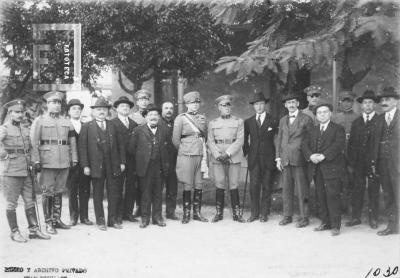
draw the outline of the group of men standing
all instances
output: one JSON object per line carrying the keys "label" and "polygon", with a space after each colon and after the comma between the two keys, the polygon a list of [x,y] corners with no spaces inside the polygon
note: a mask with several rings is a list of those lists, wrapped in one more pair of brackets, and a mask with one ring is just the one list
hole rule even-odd
{"label": "group of men standing", "polygon": [[[216,213],[211,222],[223,221],[225,189],[229,190],[233,220],[239,222],[267,221],[270,210],[274,167],[282,172],[283,200],[283,219],[278,223],[285,226],[293,221],[295,192],[298,198],[300,214],[295,227],[301,228],[309,225],[310,207],[310,182],[314,181],[316,192],[316,205],[321,223],[315,230],[320,231],[330,229],[333,235],[340,234],[342,207],[342,187],[350,188],[352,217],[346,226],[360,225],[364,193],[367,181],[369,197],[369,223],[372,228],[378,227],[379,188],[382,184],[390,223],[379,235],[398,233],[399,172],[398,162],[400,121],[397,107],[399,96],[392,87],[385,88],[379,97],[369,90],[357,99],[363,112],[361,116],[354,117],[351,109],[354,96],[348,92],[342,93],[344,112],[333,116],[332,104],[320,100],[322,87],[313,85],[305,89],[310,107],[299,111],[300,96],[295,94],[284,95],[283,104],[289,113],[278,121],[265,111],[268,101],[262,92],[254,93],[249,100],[256,114],[244,121],[232,115],[233,96],[227,95],[219,96],[215,102],[220,116],[209,122],[204,114],[199,113],[201,100],[199,92],[189,92],[183,96],[187,111],[173,118],[174,108],[172,102],[165,102],[161,109],[150,103],[150,93],[143,89],[136,93],[138,111],[130,115],[134,103],[124,96],[112,103],[118,115],[113,119],[107,119],[111,105],[100,97],[92,107],[93,120],[86,123],[80,121],[83,104],[77,99],[70,100],[67,105],[69,119],[61,115],[62,93],[50,92],[44,95],[48,109],[45,114],[35,119],[30,130],[23,122],[24,104],[22,100],[11,101],[3,106],[8,109],[10,121],[0,127],[0,170],[7,200],[7,217],[11,230],[11,239],[20,242],[27,242],[18,229],[15,210],[20,194],[24,200],[31,238],[50,239],[40,229],[35,208],[34,174],[39,173],[38,179],[42,190],[42,202],[47,234],[56,234],[58,229],[68,229],[79,221],[83,224],[93,225],[88,216],[88,202],[92,183],[94,208],[97,227],[105,231],[109,227],[121,229],[124,220],[135,222],[141,217],[140,227],[145,228],[151,223],[162,227],[166,225],[162,215],[162,192],[164,183],[166,188],[166,219],[179,220],[175,213],[178,184],[183,190],[183,224],[189,223],[193,208],[193,220],[208,221],[201,213],[203,189],[208,173],[215,183]],[[246,221],[240,212],[239,196],[240,166],[246,156],[250,180],[251,215]],[[62,193],[66,185],[69,194],[70,226],[61,222]],[[108,214],[106,219],[103,206],[104,186],[107,190]],[[374,108],[380,101],[384,114],[377,115]]]}

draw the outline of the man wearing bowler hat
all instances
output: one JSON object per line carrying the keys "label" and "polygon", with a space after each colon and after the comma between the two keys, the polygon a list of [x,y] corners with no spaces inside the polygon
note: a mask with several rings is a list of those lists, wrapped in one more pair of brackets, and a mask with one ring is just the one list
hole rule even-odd
{"label": "man wearing bowler hat", "polygon": [[147,124],[140,126],[134,130],[129,143],[129,152],[135,157],[136,163],[136,171],[138,176],[142,194],[141,201],[141,223],[140,228],[146,228],[149,224],[151,215],[153,224],[162,227],[166,226],[162,216],[162,189],[163,179],[168,175],[169,167],[169,158],[168,147],[170,139],[167,129],[163,128],[159,123],[161,110],[152,104],[150,104],[147,109],[143,111],[143,115],[146,119]]}
{"label": "man wearing bowler hat", "polygon": [[223,219],[224,201],[224,194],[226,186],[230,191],[231,202],[232,210],[233,220],[239,222],[246,222],[240,214],[239,197],[239,191],[238,191],[240,171],[241,162],[243,158],[243,153],[242,149],[244,140],[244,123],[242,119],[231,115],[232,100],[232,96],[228,95],[224,95],[217,98],[215,101],[221,116],[213,120],[209,123],[208,130],[208,137],[207,144],[211,153],[210,164],[210,169],[212,170],[216,188],[216,215],[211,222],[217,222]]}
{"label": "man wearing bowler hat", "polygon": [[251,210],[251,215],[247,222],[252,222],[259,219],[262,222],[267,222],[270,211],[272,188],[272,172],[275,167],[275,154],[274,137],[278,130],[278,121],[266,112],[266,106],[269,99],[265,98],[263,92],[257,92],[252,95],[249,103],[252,105],[256,113],[251,117],[245,120],[244,125],[244,142],[243,151],[248,160],[248,169],[250,173],[250,188]]}
{"label": "man wearing bowler hat", "polygon": [[131,109],[134,107],[134,103],[125,96],[122,96],[116,100],[113,105],[117,112],[117,117],[111,120],[115,127],[116,131],[124,144],[126,153],[126,170],[122,174],[121,181],[122,183],[120,189],[121,201],[117,207],[119,223],[121,219],[133,222],[137,221],[132,213],[134,208],[137,190],[137,186],[135,174],[135,161],[133,156],[127,154],[127,149],[130,137],[133,133],[133,130],[139,125],[134,121],[128,117]]}
{"label": "man wearing bowler hat", "polygon": [[371,151],[373,147],[373,134],[377,128],[377,122],[378,116],[375,111],[375,107],[378,100],[374,92],[370,90],[366,90],[357,100],[360,104],[363,112],[361,116],[354,120],[351,126],[350,136],[348,141],[347,156],[349,165],[354,173],[354,183],[351,194],[352,215],[351,220],[345,223],[346,226],[353,226],[361,224],[361,218],[366,182],[368,180],[368,210],[369,224],[371,228],[376,229],[378,225],[379,191],[379,182],[376,175],[376,161],[371,156]]}
{"label": "man wearing bowler hat", "polygon": [[[88,213],[88,204],[90,196],[90,178],[83,174],[83,170],[80,165],[76,165],[72,167],[71,166],[66,185],[68,189],[69,197],[70,225],[75,226],[77,223],[79,217],[82,224],[90,225],[94,224],[89,220]],[[73,134],[78,144],[79,144],[79,135],[81,131],[82,123],[80,118],[84,105],[77,99],[71,99],[67,105],[68,114],[71,122],[74,128]],[[79,146],[78,149],[79,152]]]}
{"label": "man wearing bowler hat", "polygon": [[206,160],[207,156],[205,143],[207,131],[207,124],[206,115],[198,113],[201,101],[199,92],[194,91],[185,94],[183,98],[188,111],[179,115],[175,119],[172,139],[174,146],[178,149],[178,153],[176,166],[176,170],[178,181],[183,187],[183,209],[184,213],[182,223],[186,224],[190,221],[191,199],[191,191],[194,187],[193,202],[193,220],[204,222],[209,221],[201,215],[202,190],[204,182],[202,174],[208,171]]}
{"label": "man wearing bowler hat", "polygon": [[398,104],[400,96],[393,87],[386,87],[379,96],[381,106],[384,113],[378,116],[377,123],[377,127],[374,134],[374,144],[372,161],[377,162],[377,168],[385,196],[386,206],[388,209],[388,224],[386,229],[378,232],[378,235],[385,236],[391,234],[395,234],[399,233],[399,210],[400,180],[399,163],[400,141],[400,119]]}
{"label": "man wearing bowler hat", "polygon": [[120,201],[121,174],[125,171],[126,157],[125,146],[114,126],[106,117],[111,106],[104,98],[98,98],[92,107],[94,118],[93,120],[83,125],[79,139],[79,146],[80,164],[83,169],[85,175],[91,176],[93,188],[93,200],[97,225],[100,230],[105,231],[106,227],[103,205],[104,186],[106,182],[108,206],[108,213],[107,226],[117,229],[122,229],[122,224],[120,220],[117,216],[117,206]]}
{"label": "man wearing bowler hat", "polygon": [[283,210],[284,218],[278,223],[281,225],[286,225],[292,222],[294,201],[294,193],[296,192],[299,202],[300,216],[297,222],[296,227],[300,228],[305,227],[309,224],[309,182],[307,176],[307,163],[301,150],[301,145],[305,138],[307,132],[311,130],[314,124],[312,118],[298,109],[300,99],[298,95],[293,94],[289,94],[283,97],[283,102],[289,113],[280,119],[279,126],[279,130],[277,139],[276,158],[275,160],[278,170],[282,172],[283,182],[282,181],[283,191]]}
{"label": "man wearing bowler hat", "polygon": [[55,91],[47,92],[43,97],[47,104],[47,112],[43,115],[36,118],[32,124],[30,136],[32,144],[32,160],[36,172],[41,172],[39,182],[43,190],[42,198],[44,215],[46,224],[46,231],[51,234],[57,234],[56,228],[63,229],[68,229],[71,227],[61,222],[62,202],[62,194],[65,188],[69,172],[69,168],[78,165],[78,157],[76,140],[72,123],[66,118],[61,115],[61,105],[63,94]]}

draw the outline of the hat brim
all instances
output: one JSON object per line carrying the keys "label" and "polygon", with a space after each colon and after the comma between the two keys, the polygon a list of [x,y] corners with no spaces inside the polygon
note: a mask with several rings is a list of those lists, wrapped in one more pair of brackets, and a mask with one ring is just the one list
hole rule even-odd
{"label": "hat brim", "polygon": [[82,109],[84,108],[84,104],[79,103],[81,104],[76,103],[74,104],[68,104],[67,107],[68,111],[72,106],[80,106],[81,110]]}
{"label": "hat brim", "polygon": [[386,94],[378,96],[377,97],[379,101],[383,98],[386,97],[391,97],[397,99],[397,100],[400,99],[400,96],[399,95],[391,94],[387,94],[385,95]]}
{"label": "hat brim", "polygon": [[255,104],[253,103],[264,101],[266,103],[267,103],[271,100],[267,98],[263,99],[249,101],[249,104]]}
{"label": "hat brim", "polygon": [[114,102],[113,107],[116,108],[117,108],[119,104],[124,103],[128,104],[130,107],[130,108],[134,107],[134,103],[128,100],[118,100],[120,101],[116,100],[118,101]]}
{"label": "hat brim", "polygon": [[375,103],[379,103],[379,98],[377,97],[370,97],[366,96],[362,96],[360,97],[359,97],[356,99],[358,103],[363,103],[361,102],[365,99],[370,99],[374,101]]}
{"label": "hat brim", "polygon": [[146,109],[141,113],[144,118],[148,113],[152,111],[157,111],[161,116],[162,111],[161,113],[161,109],[157,108],[149,108],[151,109]]}
{"label": "hat brim", "polygon": [[107,108],[111,108],[111,105],[96,105],[98,106],[95,105],[93,106],[89,106],[93,109],[94,108],[101,108],[99,107]]}
{"label": "hat brim", "polygon": [[282,103],[285,103],[287,101],[295,99],[295,100],[300,101],[300,98],[298,96],[294,96],[292,97],[286,98],[282,100]]}

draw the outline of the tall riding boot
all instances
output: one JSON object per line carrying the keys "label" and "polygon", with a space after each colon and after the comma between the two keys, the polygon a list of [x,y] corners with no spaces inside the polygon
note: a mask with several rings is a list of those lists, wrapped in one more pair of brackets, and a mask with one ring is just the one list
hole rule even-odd
{"label": "tall riding boot", "polygon": [[203,222],[208,222],[208,219],[207,219],[201,215],[201,211],[202,195],[202,190],[200,189],[196,189],[194,190],[193,205],[193,220],[197,220]]}
{"label": "tall riding boot", "polygon": [[217,188],[216,191],[216,214],[212,220],[213,223],[223,220],[224,201],[224,189]]}
{"label": "tall riding boot", "polygon": [[6,210],[6,213],[7,217],[11,232],[10,236],[12,240],[17,242],[24,243],[28,241],[20,234],[19,229],[17,224],[17,220],[16,211],[14,210]]}
{"label": "tall riding boot", "polygon": [[189,223],[190,219],[191,203],[191,191],[183,191],[183,216],[182,223],[185,224]]}
{"label": "tall riding boot", "polygon": [[60,193],[58,193],[54,195],[53,210],[54,217],[53,220],[53,224],[55,228],[64,229],[70,229],[70,226],[65,224],[61,221],[62,202],[62,194]]}
{"label": "tall riding boot", "polygon": [[49,234],[57,234],[57,230],[53,227],[53,197],[51,196],[42,195],[42,204],[44,215],[46,226],[46,232]]}
{"label": "tall riding boot", "polygon": [[240,214],[239,197],[239,193],[238,189],[232,189],[231,191],[230,189],[231,198],[232,212],[233,216],[233,220],[238,222],[242,223],[246,222]]}
{"label": "tall riding boot", "polygon": [[39,228],[37,216],[36,212],[35,207],[31,207],[31,208],[25,210],[26,217],[27,217],[29,233],[29,238],[32,239],[36,238],[39,239],[43,239],[47,240],[51,238],[51,237],[41,232],[41,231]]}

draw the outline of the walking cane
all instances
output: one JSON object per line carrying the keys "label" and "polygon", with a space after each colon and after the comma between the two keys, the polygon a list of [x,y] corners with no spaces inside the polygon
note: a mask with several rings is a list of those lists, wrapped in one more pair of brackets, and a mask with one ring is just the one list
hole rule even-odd
{"label": "walking cane", "polygon": [[249,169],[247,167],[246,173],[245,184],[244,188],[244,192],[242,204],[240,215],[242,218],[243,216],[244,206],[245,204],[246,192],[248,180]]}

